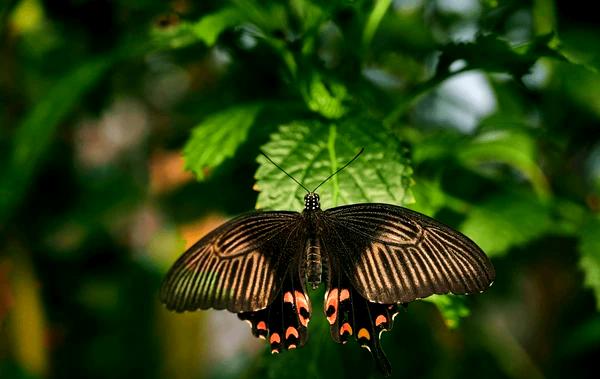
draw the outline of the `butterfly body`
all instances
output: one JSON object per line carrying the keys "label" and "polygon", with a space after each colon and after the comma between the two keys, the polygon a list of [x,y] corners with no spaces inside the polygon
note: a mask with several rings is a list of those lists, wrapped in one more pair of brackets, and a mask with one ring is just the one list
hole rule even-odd
{"label": "butterfly body", "polygon": [[371,352],[381,370],[387,375],[391,373],[391,367],[382,350],[379,338],[382,331],[390,330],[399,305],[434,294],[465,294],[482,292],[494,281],[495,273],[490,261],[476,244],[460,233],[424,215],[399,206],[371,203],[347,205],[322,211],[318,194],[311,192],[305,196],[305,207],[301,213],[285,211],[254,212],[229,221],[200,240],[179,258],[168,273],[161,290],[161,300],[169,309],[181,312],[207,308],[228,309],[250,323],[253,335],[269,340],[273,354],[303,346],[308,337],[307,328],[311,315],[310,298],[306,292],[306,284],[315,290],[323,282],[327,287],[324,302],[324,310],[334,342],[345,343],[352,338]]}
{"label": "butterfly body", "polygon": [[323,271],[323,257],[321,251],[319,236],[322,232],[320,228],[319,220],[323,212],[320,207],[320,202],[318,194],[314,193],[308,193],[305,198],[305,208],[302,213],[302,216],[306,225],[307,235],[307,242],[305,252],[305,276],[301,273],[300,277],[305,277],[306,283],[310,285],[312,289],[316,289],[322,281]]}

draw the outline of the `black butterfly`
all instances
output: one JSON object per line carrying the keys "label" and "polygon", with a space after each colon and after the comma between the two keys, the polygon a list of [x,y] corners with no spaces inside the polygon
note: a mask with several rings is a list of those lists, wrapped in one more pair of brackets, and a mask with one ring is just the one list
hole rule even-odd
{"label": "black butterfly", "polygon": [[168,273],[161,289],[161,301],[170,309],[178,312],[212,308],[225,309],[237,313],[239,318],[250,322],[254,336],[269,340],[273,354],[303,346],[307,339],[307,327],[311,314],[310,299],[306,292],[305,283],[314,289],[324,282],[327,286],[324,308],[334,342],[345,343],[352,336],[372,354],[383,374],[390,375],[391,367],[380,346],[380,332],[390,330],[399,305],[435,294],[468,294],[482,292],[492,284],[496,274],[492,264],[479,247],[464,235],[424,215],[399,206],[373,203],[356,204],[321,210],[318,193],[307,190],[304,212],[282,211],[260,211],[241,216],[222,225],[197,242],[178,259]]}

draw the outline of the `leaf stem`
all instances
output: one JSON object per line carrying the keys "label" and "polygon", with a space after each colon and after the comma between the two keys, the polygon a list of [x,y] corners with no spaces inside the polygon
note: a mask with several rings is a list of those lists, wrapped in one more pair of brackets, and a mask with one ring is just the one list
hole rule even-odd
{"label": "leaf stem", "polygon": [[363,32],[362,41],[362,47],[364,52],[370,43],[382,19],[392,2],[391,0],[378,0],[375,4],[369,16]]}

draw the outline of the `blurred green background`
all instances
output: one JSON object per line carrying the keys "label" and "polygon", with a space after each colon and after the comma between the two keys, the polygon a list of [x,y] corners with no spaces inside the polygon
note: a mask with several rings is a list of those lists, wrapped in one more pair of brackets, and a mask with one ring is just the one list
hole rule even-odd
{"label": "blurred green background", "polygon": [[483,295],[463,297],[441,296],[413,303],[396,318],[394,329],[383,336],[383,346],[398,378],[596,378],[593,368],[600,353],[600,77],[600,24],[588,1],[463,0],[201,1],[2,0],[0,12],[0,378],[379,378],[369,354],[354,343],[341,346],[331,341],[320,303],[322,292],[314,292],[310,340],[304,348],[272,357],[263,341],[253,339],[247,326],[225,310],[172,315],[159,304],[157,293],[163,274],[186,247],[229,217],[256,208],[300,210],[303,191],[258,156],[260,148],[310,187],[365,146],[364,156],[320,190],[323,207],[368,200],[402,204],[432,216],[466,233],[490,255],[498,272],[495,285]]}

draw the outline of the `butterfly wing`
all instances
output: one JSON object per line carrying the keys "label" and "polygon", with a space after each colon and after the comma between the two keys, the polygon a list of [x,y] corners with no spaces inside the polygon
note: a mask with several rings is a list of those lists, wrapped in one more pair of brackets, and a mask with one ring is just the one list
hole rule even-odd
{"label": "butterfly wing", "polygon": [[267,308],[253,312],[240,312],[238,318],[249,321],[253,336],[264,339],[268,339],[272,353],[280,353],[283,349],[291,350],[304,345],[308,337],[308,325],[311,313],[310,298],[305,292],[304,281],[300,278],[298,267],[292,264],[281,290]]}
{"label": "butterfly wing", "polygon": [[359,293],[369,301],[384,304],[405,303],[435,294],[468,294],[482,292],[490,286],[495,278],[495,271],[490,261],[480,248],[466,236],[435,220],[421,214],[402,207],[384,204],[356,204],[329,209],[323,213],[329,232],[325,234],[326,244],[337,248],[343,270]]}
{"label": "butterfly wing", "polygon": [[328,258],[330,274],[324,307],[332,337],[336,342],[345,343],[352,335],[360,345],[370,351],[381,371],[388,377],[391,373],[391,366],[380,345],[380,332],[391,330],[394,316],[398,313],[398,303],[405,303],[432,295],[449,293],[462,294],[480,292],[489,287],[495,277],[494,269],[489,260],[476,244],[460,233],[428,217],[401,207],[384,204],[356,204],[326,210],[320,218],[321,230],[321,246]]}
{"label": "butterfly wing", "polygon": [[330,255],[328,289],[325,295],[324,312],[330,327],[331,338],[336,342],[344,344],[353,336],[361,346],[369,350],[383,374],[388,377],[391,373],[391,366],[384,353],[380,343],[381,332],[391,330],[394,317],[397,313],[397,304],[381,304],[368,301],[356,290],[345,273],[340,270],[340,263],[339,256],[334,255],[336,251],[334,246],[326,243],[323,247],[325,253]]}
{"label": "butterfly wing", "polygon": [[234,312],[244,312],[257,311],[265,308],[274,300],[287,276],[289,262],[297,260],[303,248],[302,227],[301,215],[296,212],[255,212],[227,222],[201,239],[184,253],[175,263],[169,271],[161,288],[160,299],[168,308],[179,312],[210,308],[225,309]]}

